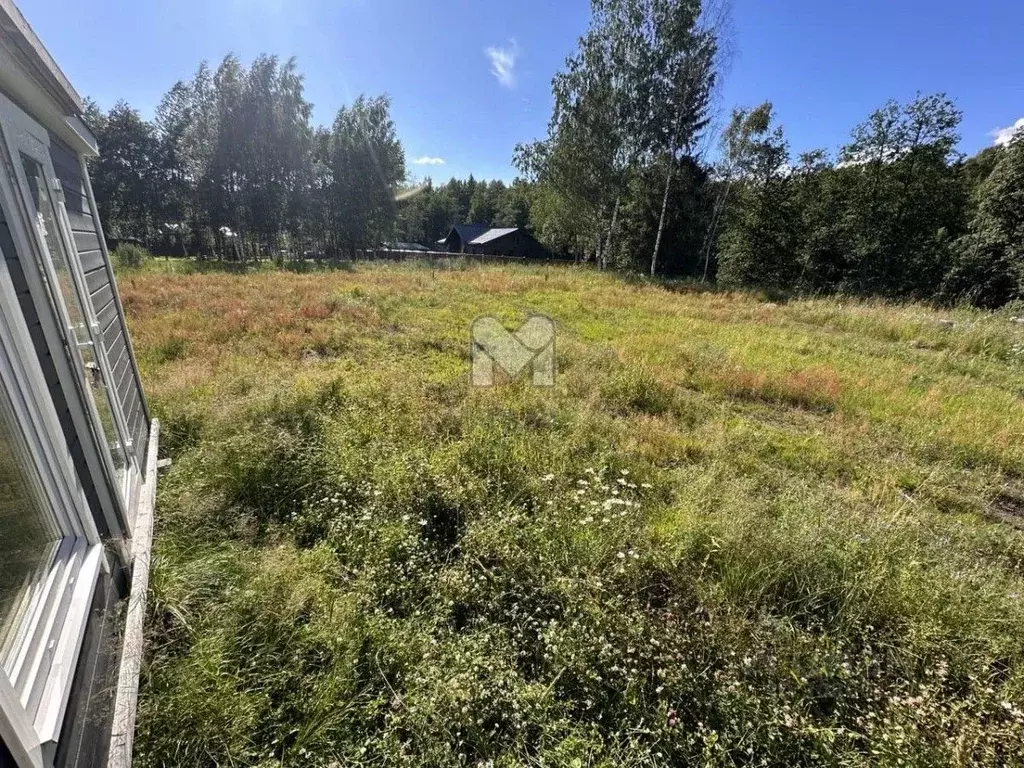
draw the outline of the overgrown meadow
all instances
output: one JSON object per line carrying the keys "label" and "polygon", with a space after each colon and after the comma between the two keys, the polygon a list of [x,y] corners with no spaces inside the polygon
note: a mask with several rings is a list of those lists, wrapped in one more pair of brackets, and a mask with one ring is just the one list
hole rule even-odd
{"label": "overgrown meadow", "polygon": [[[1007,765],[1024,763],[1024,331],[1009,309],[997,314],[827,300],[774,301],[554,267],[454,265],[367,265],[331,272],[194,273],[157,264],[119,279],[150,403],[163,424],[162,450],[174,463],[161,479],[136,756],[139,766],[304,766]],[[520,380],[487,390],[469,387],[469,324],[480,314],[495,315],[514,328],[535,310],[557,321],[557,386],[542,390]]]}

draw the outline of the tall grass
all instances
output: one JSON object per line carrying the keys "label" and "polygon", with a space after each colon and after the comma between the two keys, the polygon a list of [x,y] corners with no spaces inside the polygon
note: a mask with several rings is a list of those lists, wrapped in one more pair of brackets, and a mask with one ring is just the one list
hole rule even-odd
{"label": "tall grass", "polygon": [[[139,765],[1005,765],[1024,762],[1024,533],[1010,523],[1024,468],[1020,346],[1024,330],[1007,316],[819,300],[776,305],[743,295],[680,291],[567,268],[360,265],[348,273],[129,274],[121,282],[145,382],[175,463],[161,484],[137,753]],[[517,324],[534,310],[557,319],[559,379],[552,391],[517,382],[489,391],[468,387],[468,327],[483,312]]]}

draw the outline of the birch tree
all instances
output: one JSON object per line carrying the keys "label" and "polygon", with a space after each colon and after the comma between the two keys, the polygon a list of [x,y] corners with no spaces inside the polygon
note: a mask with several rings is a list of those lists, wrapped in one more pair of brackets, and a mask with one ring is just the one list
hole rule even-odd
{"label": "birch tree", "polygon": [[360,95],[352,105],[339,110],[332,130],[330,195],[332,208],[334,237],[340,248],[352,253],[391,238],[396,217],[395,191],[406,175],[404,154],[390,115],[390,102],[387,97],[369,98]]}
{"label": "birch tree", "polygon": [[666,9],[662,13],[665,21],[656,28],[655,43],[655,89],[653,98],[654,118],[650,123],[653,133],[652,144],[667,157],[664,190],[657,234],[650,264],[651,277],[656,275],[671,185],[680,154],[691,155],[697,134],[708,124],[707,112],[716,77],[715,64],[717,49],[717,36],[714,30],[697,30],[694,12],[699,13],[699,3],[666,3]]}

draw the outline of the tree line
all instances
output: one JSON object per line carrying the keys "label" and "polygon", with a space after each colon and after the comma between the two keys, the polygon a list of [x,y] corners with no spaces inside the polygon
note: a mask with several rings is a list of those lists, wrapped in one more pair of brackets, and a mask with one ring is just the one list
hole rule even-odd
{"label": "tree line", "polygon": [[715,143],[711,120],[726,44],[722,10],[711,0],[592,0],[591,24],[552,83],[554,106],[545,139],[516,146],[512,160],[520,175],[513,183],[473,179],[410,184],[387,97],[360,98],[339,110],[331,127],[314,127],[295,62],[260,55],[248,68],[230,55],[213,71],[203,63],[190,81],[176,83],[162,100],[152,123],[122,102],[106,113],[91,107],[89,116],[102,150],[92,172],[98,203],[111,235],[139,237],[165,251],[243,258],[294,255],[338,256],[396,241],[434,246],[457,223],[528,227],[552,253],[609,268],[713,282],[729,287],[755,287],[807,293],[833,292],[998,306],[1024,297],[1024,136],[966,159],[957,151],[962,114],[945,94],[921,95],[906,103],[887,102],[852,130],[849,142],[833,153],[818,149],[794,157],[770,102],[734,110]]}
{"label": "tree line", "polygon": [[161,99],[153,122],[143,120],[136,109],[121,101],[106,113],[89,103],[87,118],[96,135],[102,151],[90,170],[98,205],[110,237],[136,238],[161,251],[244,258],[274,257],[283,252],[344,253],[371,246],[391,234],[396,214],[395,188],[406,179],[405,161],[386,97],[359,97],[350,105],[340,108],[331,127],[311,125],[312,105],[304,98],[302,77],[293,58],[282,63],[275,56],[261,55],[247,68],[231,54],[214,71],[204,62],[190,80],[176,83]]}
{"label": "tree line", "polygon": [[1024,296],[1022,205],[1024,201],[1024,136],[1005,147],[991,147],[968,159],[956,152],[961,113],[945,94],[921,95],[904,105],[890,101],[854,129],[850,141],[832,158],[823,150],[803,153],[793,161],[782,129],[775,124],[770,103],[734,113],[724,136],[721,195],[732,189],[733,198],[716,248],[718,280],[728,285],[765,286],[811,293],[828,292],[999,305]]}
{"label": "tree line", "polygon": [[821,149],[794,158],[770,102],[731,113],[714,160],[706,159],[709,115],[719,77],[723,30],[721,8],[696,0],[592,0],[592,23],[553,82],[554,107],[546,139],[516,147],[515,164],[533,184],[532,223],[548,244],[610,266],[659,275],[681,275],[734,287],[756,287],[808,293],[830,292],[996,305],[1024,297],[1024,136],[966,159],[957,150],[962,114],[945,94],[920,95],[906,104],[889,101],[852,130],[850,141],[833,156]]}
{"label": "tree line", "polygon": [[532,226],[531,207],[533,192],[530,185],[519,178],[510,185],[498,180],[476,180],[472,175],[466,180],[453,178],[448,182],[435,186],[432,180],[408,187],[399,193],[399,203],[395,229],[397,241],[417,243],[436,247],[437,241],[446,236],[455,224],[471,223],[497,227],[528,227]]}

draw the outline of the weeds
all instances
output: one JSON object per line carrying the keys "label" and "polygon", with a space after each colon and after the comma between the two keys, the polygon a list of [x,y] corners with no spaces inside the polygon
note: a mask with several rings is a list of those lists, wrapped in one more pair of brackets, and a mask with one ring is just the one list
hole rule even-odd
{"label": "weeds", "polygon": [[[1024,462],[1018,362],[998,351],[1019,342],[1020,328],[995,314],[967,313],[951,329],[926,309],[814,300],[770,306],[751,297],[623,284],[608,276],[565,269],[364,265],[327,275],[132,275],[123,286],[146,383],[176,461],[161,486],[137,751],[139,765],[552,765],[1004,765],[1024,763],[1024,531],[1005,523]],[[465,353],[469,321],[485,310],[514,322],[537,310],[558,320],[560,379],[551,392],[516,382],[494,390],[469,389]],[[178,355],[165,354],[168,337],[186,340]],[[322,344],[331,357],[303,355]]]}
{"label": "weeds", "polygon": [[120,270],[139,270],[152,260],[152,256],[149,251],[142,247],[131,243],[123,243],[110,255],[115,266]]}

